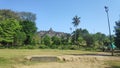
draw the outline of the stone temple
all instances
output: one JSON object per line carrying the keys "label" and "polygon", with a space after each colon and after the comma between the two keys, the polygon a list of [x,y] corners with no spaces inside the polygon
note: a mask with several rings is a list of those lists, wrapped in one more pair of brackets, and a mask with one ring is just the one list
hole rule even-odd
{"label": "stone temple", "polygon": [[43,36],[47,35],[51,37],[55,36],[60,37],[64,36],[65,37],[70,33],[58,32],[54,31],[51,27],[48,31],[39,31],[38,34],[40,37],[45,37]]}

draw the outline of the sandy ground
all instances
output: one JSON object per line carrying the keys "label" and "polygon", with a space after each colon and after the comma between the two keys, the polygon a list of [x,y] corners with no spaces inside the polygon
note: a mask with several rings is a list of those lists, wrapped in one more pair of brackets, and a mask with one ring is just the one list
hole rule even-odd
{"label": "sandy ground", "polygon": [[65,56],[58,56],[58,58],[62,61],[66,61],[64,62],[53,62],[39,63],[33,65],[23,66],[15,66],[15,68],[107,68],[108,66],[104,64],[104,60],[120,60],[120,57],[116,58],[117,57],[105,56],[95,56],[91,55],[93,56],[87,56],[89,55],[85,56],[87,55],[81,56],[67,55],[63,55]]}

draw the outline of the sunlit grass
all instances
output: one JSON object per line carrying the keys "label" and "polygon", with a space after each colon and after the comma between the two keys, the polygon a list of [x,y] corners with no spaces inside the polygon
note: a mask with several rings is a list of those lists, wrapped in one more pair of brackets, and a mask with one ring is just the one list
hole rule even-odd
{"label": "sunlit grass", "polygon": [[[0,57],[11,58],[11,57],[18,57],[18,56],[27,56],[27,55],[63,55],[63,54],[82,54],[82,53],[91,53],[91,52],[88,51],[79,51],[79,50],[57,50],[57,49],[32,49],[31,51],[30,49],[0,49]],[[93,52],[92,53],[93,53]]]}
{"label": "sunlit grass", "polygon": [[72,54],[77,54],[90,53],[94,53],[92,52],[85,51],[75,50],[64,50],[50,49],[0,49],[0,68],[14,68],[13,64],[14,65],[20,64],[24,65],[28,65],[32,63],[31,62],[25,61],[24,58],[25,56],[38,55],[57,55]]}
{"label": "sunlit grass", "polygon": [[[0,68],[15,68],[14,65],[18,65],[16,66],[21,65],[30,65],[35,63],[27,61],[23,58],[26,56],[37,55],[53,55],[57,56],[61,55],[74,54],[95,54],[99,52],[82,51],[78,50],[66,50],[52,49],[0,49]],[[107,63],[114,68],[117,67],[115,68],[119,68],[120,66],[120,62],[112,62],[114,63],[110,62],[112,63]]]}

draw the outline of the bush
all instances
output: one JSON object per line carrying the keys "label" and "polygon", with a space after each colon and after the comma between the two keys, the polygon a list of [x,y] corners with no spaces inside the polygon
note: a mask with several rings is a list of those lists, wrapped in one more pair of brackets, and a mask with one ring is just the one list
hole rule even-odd
{"label": "bush", "polygon": [[43,39],[44,44],[48,46],[49,45],[51,45],[51,39],[47,34]]}
{"label": "bush", "polygon": [[69,48],[72,50],[78,50],[80,48],[76,45],[73,45]]}
{"label": "bush", "polygon": [[39,48],[42,49],[48,49],[49,47],[45,45],[40,45]]}
{"label": "bush", "polygon": [[90,47],[86,47],[85,49],[84,47],[85,51],[98,51],[100,49]]}
{"label": "bush", "polygon": [[25,45],[18,48],[22,49],[35,49],[35,46],[31,45]]}
{"label": "bush", "polygon": [[74,50],[78,50],[79,49],[77,45],[61,45],[57,48],[60,49],[67,49]]}
{"label": "bush", "polygon": [[4,49],[5,47],[6,46],[1,46],[0,44],[0,49]]}

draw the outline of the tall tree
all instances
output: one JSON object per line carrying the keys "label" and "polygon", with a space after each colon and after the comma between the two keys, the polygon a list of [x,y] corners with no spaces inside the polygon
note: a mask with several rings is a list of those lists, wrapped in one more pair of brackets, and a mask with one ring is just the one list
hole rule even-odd
{"label": "tall tree", "polygon": [[7,44],[9,43],[9,42],[14,44],[15,45],[21,45],[23,42],[23,40],[25,44],[30,44],[32,41],[33,37],[37,30],[35,22],[36,18],[36,15],[30,12],[15,12],[11,10],[7,9],[1,9],[0,12],[0,42]]}
{"label": "tall tree", "polygon": [[[79,41],[82,36],[83,39],[86,36],[89,35],[88,31],[86,29],[82,29],[80,28],[80,29],[77,29],[75,31],[73,31],[73,33],[72,33],[72,42],[75,43],[75,41]],[[77,39],[75,40],[75,38]],[[78,38],[80,39],[78,40]],[[76,37],[75,36],[76,36]],[[79,38],[80,37],[80,38]]]}
{"label": "tall tree", "polygon": [[13,10],[5,9],[1,9],[0,12],[0,21],[2,16],[2,19],[12,19],[10,18],[20,20],[20,18],[17,13],[18,12],[11,11]]}
{"label": "tall tree", "polygon": [[27,21],[21,21],[21,23],[20,23],[22,26],[22,31],[25,32],[26,36],[26,40],[23,42],[26,44],[31,44],[32,40],[33,37],[37,30],[37,28],[35,22]]}
{"label": "tall tree", "polygon": [[33,37],[37,30],[36,23],[35,25],[36,15],[34,13],[28,12],[18,12],[18,14],[21,20],[20,24],[22,25],[22,31],[25,32],[26,36],[26,40],[23,42],[26,44],[31,44],[32,42]]}
{"label": "tall tree", "polygon": [[115,30],[115,44],[119,49],[120,47],[120,20],[115,22],[116,23]]}
{"label": "tall tree", "polygon": [[18,12],[18,16],[19,16],[21,20],[25,21],[25,20],[33,22],[35,22],[36,18],[36,14],[29,12]]}
{"label": "tall tree", "polygon": [[[77,28],[78,24],[79,26],[80,20],[80,16],[79,18],[76,14],[75,18],[74,16],[72,20],[74,21],[72,23],[77,30]],[[75,34],[75,43],[77,41],[76,36],[76,31]]]}
{"label": "tall tree", "polygon": [[106,35],[99,32],[95,33],[97,34],[93,34],[93,37],[95,41],[94,46],[97,47],[102,47],[106,45],[107,47],[108,45],[106,44],[110,42],[108,41],[110,41]]}
{"label": "tall tree", "polygon": [[1,42],[0,40],[1,43],[6,45],[11,44],[15,41],[14,38],[14,36],[18,33],[15,33],[21,30],[21,25],[20,27],[19,21],[18,21],[14,19],[6,19],[1,21],[0,22],[0,32]]}
{"label": "tall tree", "polygon": [[59,37],[55,36],[52,37],[52,41],[53,43],[51,44],[56,45],[60,45],[61,43],[61,39]]}

